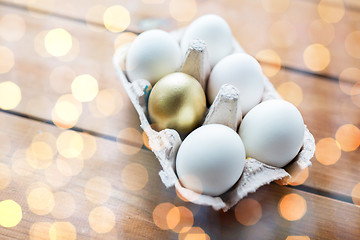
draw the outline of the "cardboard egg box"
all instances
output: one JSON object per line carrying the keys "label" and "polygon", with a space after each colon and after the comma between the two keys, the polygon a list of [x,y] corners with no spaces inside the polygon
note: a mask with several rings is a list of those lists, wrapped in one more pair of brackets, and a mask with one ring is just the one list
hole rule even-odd
{"label": "cardboard egg box", "polygon": [[[127,77],[125,67],[127,52],[131,43],[123,46],[116,51],[113,58],[113,63],[118,77],[125,89],[135,108],[138,113],[141,123],[141,127],[146,133],[149,139],[149,145],[159,161],[162,169],[159,173],[162,181],[167,188],[175,186],[176,189],[181,196],[191,202],[200,205],[210,206],[215,210],[221,210],[226,211],[232,207],[239,201],[262,186],[276,180],[279,183],[285,185],[289,183],[303,170],[311,165],[311,158],[313,157],[315,149],[315,142],[313,136],[305,126],[304,143],[297,156],[287,165],[283,168],[273,167],[251,158],[246,159],[243,172],[237,183],[229,190],[220,196],[214,197],[197,193],[182,186],[176,174],[175,163],[177,151],[182,142],[178,132],[172,129],[167,129],[157,132],[151,127],[147,113],[147,101],[152,85],[146,80],[139,79],[131,83]],[[208,109],[203,125],[215,123],[222,124],[231,127],[236,131],[239,124],[236,116],[241,109],[237,109],[239,98],[239,92],[234,86],[226,84],[220,90],[214,102]],[[200,40],[194,40],[190,45],[180,71],[187,73],[199,80],[200,83],[204,88],[206,79],[211,69],[208,63],[206,46],[204,42]],[[281,98],[266,76],[264,76],[265,87],[261,101]],[[181,29],[170,33],[180,42],[183,33],[186,29]],[[233,53],[244,51],[237,41],[233,38]]]}

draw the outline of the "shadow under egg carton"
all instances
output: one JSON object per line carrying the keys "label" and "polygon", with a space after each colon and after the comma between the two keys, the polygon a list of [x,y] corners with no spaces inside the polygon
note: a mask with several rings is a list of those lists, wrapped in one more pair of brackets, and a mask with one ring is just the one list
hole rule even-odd
{"label": "shadow under egg carton", "polygon": [[[304,143],[297,156],[287,165],[283,168],[273,167],[251,158],[246,159],[243,172],[237,183],[229,190],[220,196],[214,197],[197,193],[182,186],[175,172],[175,163],[177,151],[180,146],[182,141],[177,131],[170,129],[165,129],[159,132],[152,129],[147,116],[146,102],[152,85],[146,80],[137,80],[133,82],[129,81],[123,69],[125,69],[126,55],[131,43],[129,43],[116,51],[113,59],[113,63],[118,77],[125,89],[139,115],[141,126],[149,138],[149,145],[161,164],[162,169],[159,173],[162,181],[166,187],[170,187],[174,186],[180,195],[191,202],[200,205],[210,206],[215,210],[220,210],[227,211],[239,201],[250,193],[255,192],[258,188],[271,182],[277,180],[278,183],[285,185],[291,182],[291,179],[296,177],[299,172],[307,167],[311,166],[311,158],[313,157],[315,149],[315,142],[313,137],[305,125]],[[230,127],[236,131],[239,121],[237,116],[240,109],[238,109],[239,91],[232,85],[226,84],[223,85],[213,103],[209,108],[203,124],[219,123]],[[203,62],[203,56],[207,54],[206,49],[199,47],[197,42],[194,47],[190,46],[183,65],[190,60],[189,69],[183,66],[182,71],[188,73],[187,71],[196,71],[189,75],[196,76],[203,88],[205,87],[204,81],[211,69]],[[266,76],[264,76],[265,87],[264,92],[261,100],[282,99]],[[170,33],[180,42],[184,29],[181,29]],[[233,43],[234,52],[245,52],[234,38]],[[198,61],[198,65],[193,65],[194,61]]]}

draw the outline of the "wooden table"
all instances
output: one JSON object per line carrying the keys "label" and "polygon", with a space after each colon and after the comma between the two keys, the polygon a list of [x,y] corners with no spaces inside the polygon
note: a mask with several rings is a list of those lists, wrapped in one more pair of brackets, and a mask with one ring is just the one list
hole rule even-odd
{"label": "wooden table", "polygon": [[[221,0],[206,1],[202,0],[117,0],[100,1],[90,0],[0,0],[0,239],[197,239],[285,239],[289,240],[322,239],[360,239],[360,174],[360,136],[360,2],[356,0],[245,0],[241,1]],[[198,16],[208,13],[215,13],[225,18],[244,49],[261,62],[264,72],[285,99],[297,105],[316,141],[317,148],[312,167],[305,171],[293,186],[282,186],[272,183],[251,194],[228,212],[216,212],[208,207],[201,207],[181,200],[173,188],[167,190],[157,175],[161,168],[153,153],[146,147],[146,137],[140,128],[137,114],[115,74],[111,60],[115,48],[132,35],[111,32],[104,27],[102,14],[118,8],[107,9],[114,5],[122,5],[123,17],[119,20],[126,22],[126,8],[132,21],[126,31],[138,33],[151,28],[171,30],[187,25]],[[85,81],[94,81],[89,75],[96,79],[94,91],[81,84],[73,84],[74,78],[85,74]]]}

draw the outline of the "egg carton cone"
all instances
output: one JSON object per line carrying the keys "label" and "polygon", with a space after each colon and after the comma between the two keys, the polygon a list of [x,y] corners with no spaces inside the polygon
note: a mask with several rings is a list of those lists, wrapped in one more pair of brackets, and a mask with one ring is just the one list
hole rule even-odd
{"label": "egg carton cone", "polygon": [[[141,127],[145,132],[149,139],[149,145],[161,165],[162,169],[159,173],[162,181],[167,188],[175,186],[178,193],[185,199],[195,204],[201,205],[210,206],[215,210],[220,210],[227,211],[250,193],[254,192],[262,186],[268,184],[273,181],[285,185],[291,183],[294,178],[303,170],[311,165],[311,158],[313,157],[315,149],[315,142],[313,137],[305,125],[304,143],[298,155],[287,165],[283,168],[273,167],[251,158],[246,159],[243,172],[237,183],[229,190],[220,196],[214,197],[197,193],[182,186],[176,174],[175,165],[176,155],[182,141],[177,131],[170,129],[166,129],[159,132],[155,131],[150,125],[147,114],[147,101],[152,87],[149,81],[141,79],[131,82],[128,80],[125,69],[127,52],[131,43],[123,46],[116,51],[113,58],[113,63],[118,77],[125,89],[137,112],[141,123]],[[203,124],[211,124],[216,123],[225,125],[232,128],[236,131],[242,118],[241,110],[238,104],[239,98],[239,92],[233,85],[223,85],[213,103],[209,108]],[[196,40],[191,43],[182,66],[179,70],[189,74],[197,78],[204,89],[206,89],[206,80],[210,74],[210,69],[207,57],[207,52],[205,44],[200,40]],[[281,98],[267,77],[264,76],[265,87],[262,98],[262,101]],[[181,29],[170,33],[180,42],[184,29]],[[235,39],[233,41],[233,52],[245,52]]]}

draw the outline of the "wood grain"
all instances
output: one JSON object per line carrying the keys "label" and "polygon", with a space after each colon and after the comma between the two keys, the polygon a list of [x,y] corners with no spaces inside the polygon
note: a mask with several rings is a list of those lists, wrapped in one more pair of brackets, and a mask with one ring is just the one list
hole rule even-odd
{"label": "wood grain", "polygon": [[[22,102],[16,109],[16,111],[52,120],[52,110],[60,97],[67,94],[71,94],[71,84],[74,78],[64,77],[58,77],[54,86],[51,83],[51,75],[54,70],[59,67],[67,67],[74,73],[74,77],[83,74],[89,74],[97,79],[100,91],[106,89],[113,89],[120,96],[117,103],[121,109],[118,113],[106,117],[99,115],[94,115],[90,108],[94,108],[95,102],[82,104],[82,114],[77,123],[80,127],[96,130],[106,134],[111,134],[116,136],[124,127],[132,124],[133,127],[139,126],[139,121],[129,99],[120,82],[117,78],[112,66],[112,56],[114,52],[114,40],[116,36],[108,32],[98,33],[92,31],[86,28],[84,24],[56,18],[50,18],[44,23],[44,19],[33,17],[30,14],[23,11],[10,8],[3,8],[1,15],[6,13],[21,14],[26,24],[26,33],[23,38],[15,42],[6,42],[2,39],[0,44],[9,48],[13,53],[15,57],[15,65],[11,71],[0,76],[2,81],[12,81],[21,87],[22,91]],[[79,53],[75,55],[74,59],[59,58],[51,57],[45,50],[43,38],[36,42],[38,34],[44,31],[48,31],[57,27],[66,28],[73,37],[79,41],[80,47]],[[35,49],[42,48],[41,55]]]}
{"label": "wood grain", "polygon": [[[346,1],[348,8],[340,7],[337,0],[327,0],[325,5],[330,7],[326,8],[326,12],[335,10],[336,15],[341,8],[339,19],[330,14],[330,24],[323,23],[323,27],[315,27],[321,19],[318,10],[318,1],[279,1],[273,2],[269,0],[225,1],[198,1],[194,17],[189,11],[189,20],[180,22],[173,18],[169,9],[169,0],[160,1],[156,4],[150,4],[151,1],[124,1],[109,1],[105,4],[101,3],[106,7],[119,4],[127,8],[131,15],[131,23],[128,29],[134,31],[141,32],[150,28],[161,28],[169,31],[187,25],[197,17],[209,13],[214,13],[226,18],[235,36],[243,46],[246,51],[255,56],[264,49],[272,49],[279,55],[284,65],[313,71],[304,62],[304,51],[312,44],[324,44],[330,52],[330,62],[325,69],[320,71],[320,73],[338,76],[346,68],[360,65],[360,59],[349,56],[345,47],[345,40],[350,33],[357,30],[356,24],[360,18],[360,14],[356,7],[358,6],[357,1]],[[87,20],[102,26],[102,15],[89,15],[87,11],[100,2],[94,1],[61,1],[60,5],[55,8],[56,0],[53,4],[36,4],[30,5],[30,9],[37,9],[54,14],[58,14],[83,21]],[[14,1],[4,0],[8,3],[15,3],[27,9],[27,1],[21,0]],[[186,14],[187,9],[182,11]]]}
{"label": "wood grain", "polygon": [[[339,161],[335,165],[323,166],[314,157],[309,177],[302,187],[296,189],[271,184],[248,196],[261,204],[261,219],[254,226],[244,226],[236,220],[235,208],[227,213],[215,212],[207,207],[201,207],[181,201],[173,189],[165,189],[158,175],[160,167],[153,154],[144,148],[140,149],[142,142],[134,141],[135,137],[127,133],[116,143],[116,136],[125,128],[136,129],[141,132],[137,116],[126,94],[117,79],[111,65],[111,57],[114,51],[113,43],[117,35],[103,30],[101,18],[90,16],[91,26],[83,24],[88,8],[100,2],[92,1],[54,1],[54,7],[49,7],[46,3],[31,5],[30,11],[24,10],[28,1],[18,0],[14,1],[4,0],[0,8],[0,17],[10,13],[20,15],[26,23],[26,34],[19,41],[9,42],[0,38],[0,44],[10,49],[15,54],[15,67],[8,73],[0,75],[0,81],[14,81],[22,89],[22,100],[19,106],[10,113],[0,112],[0,150],[1,164],[10,170],[11,183],[0,191],[0,200],[11,199],[20,204],[23,212],[22,220],[15,228],[0,227],[1,239],[27,239],[29,235],[36,239],[46,236],[50,226],[56,222],[70,222],[76,229],[77,239],[184,239],[186,235],[159,229],[153,222],[153,211],[160,203],[167,202],[190,209],[194,217],[194,226],[199,227],[212,239],[285,239],[289,236],[307,236],[311,239],[358,239],[360,235],[359,224],[359,208],[351,203],[351,191],[360,180],[357,172],[360,149],[352,152],[343,152]],[[357,28],[360,13],[356,9],[358,1],[348,0],[345,16],[341,21],[333,25],[335,33],[334,40],[327,45],[331,53],[331,64],[321,73],[335,75],[331,78],[308,74],[302,57],[305,49],[309,44],[324,41],[320,34],[310,37],[308,30],[311,22],[319,18],[317,11],[317,1],[293,1],[284,13],[276,14],[264,11],[263,0],[252,1],[198,1],[196,16],[211,12],[221,15],[228,20],[236,36],[247,50],[253,55],[264,49],[273,49],[280,55],[283,65],[295,67],[295,70],[281,69],[271,80],[277,89],[289,81],[300,87],[303,97],[299,108],[309,129],[314,135],[317,142],[322,138],[333,137],[340,126],[349,122],[359,127],[360,110],[349,97],[340,90],[338,82],[334,81],[344,68],[359,65],[359,60],[349,56],[344,47],[346,36]],[[90,110],[93,103],[82,103],[83,110],[76,130],[87,130],[99,137],[95,137],[96,147],[86,141],[87,151],[96,149],[95,154],[84,161],[64,159],[58,151],[54,140],[64,131],[43,121],[50,121],[54,105],[61,95],[71,93],[71,79],[59,84],[60,90],[50,84],[50,74],[58,66],[69,66],[77,75],[89,73],[98,80],[100,90],[110,88],[118,92],[123,103],[119,113],[106,117],[98,117]],[[159,4],[146,4],[142,1],[106,1],[107,6],[120,4],[128,8],[133,19],[129,29],[137,31],[157,27],[169,30],[188,24],[177,22],[172,18],[168,8],[169,0]],[[79,53],[72,59],[49,57],[34,50],[34,41],[39,33],[57,27],[65,28],[79,43]],[[68,218],[61,219],[54,212],[43,215],[36,214],[30,209],[31,205],[28,201],[30,189],[40,183],[46,185],[54,195],[64,192],[74,200],[75,208]],[[35,160],[24,155],[35,137],[45,132],[51,134],[54,139],[45,142],[53,149],[54,156],[45,169],[35,169],[28,164]],[[289,221],[281,217],[278,209],[280,200],[291,193],[298,194],[306,200],[307,207],[306,214],[299,221]],[[289,48],[280,47],[270,41],[270,25],[280,20],[286,21],[295,27],[297,37]],[[101,206],[106,207],[115,217],[115,227],[108,233],[96,233],[92,228],[101,228],[98,223],[90,227],[89,218],[92,210]],[[92,197],[86,197],[85,188],[95,176],[112,185],[110,193],[105,186],[99,187],[93,186]],[[40,222],[45,222],[45,235],[30,228]],[[62,215],[71,208],[56,206]],[[298,96],[290,90],[290,102]],[[97,222],[108,222],[112,218],[108,216]],[[0,172],[0,178],[6,179],[6,172]],[[4,6],[4,3],[10,5],[16,4],[20,7]],[[74,176],[65,176],[70,172],[75,171]],[[269,66],[263,62],[263,67]]]}
{"label": "wood grain", "polygon": [[[360,123],[358,117],[360,114],[360,109],[354,103],[351,98],[340,90],[338,82],[306,76],[299,74],[293,74],[286,71],[281,71],[275,76],[270,78],[277,90],[284,83],[290,82],[297,84],[300,88],[303,95],[301,103],[298,107],[303,116],[305,123],[315,138],[316,142],[324,138],[334,138],[337,131],[343,124],[353,124],[358,127]],[[342,152],[341,158],[333,165],[325,166],[318,162],[314,156],[312,161],[313,165],[310,169],[310,173],[309,178],[304,185],[330,192],[351,196],[351,192],[354,186],[360,182],[360,178],[356,172],[356,169],[360,168],[358,159],[360,153],[360,149],[350,152]],[[288,89],[290,97],[286,100],[293,101],[298,99],[297,93],[290,89]]]}
{"label": "wood grain", "polygon": [[[1,79],[14,81],[22,88],[22,101],[15,111],[51,120],[51,114],[56,101],[62,95],[50,86],[49,76],[54,68],[60,66],[67,66],[72,68],[77,74],[90,73],[98,79],[100,89],[112,88],[120,92],[123,103],[121,111],[117,114],[107,117],[100,118],[92,114],[89,109],[89,103],[83,103],[83,111],[76,125],[81,128],[90,130],[116,138],[121,130],[125,128],[135,128],[142,134],[137,114],[121,85],[117,79],[110,60],[113,52],[113,40],[115,36],[107,31],[100,34],[86,29],[83,24],[54,18],[50,18],[48,22],[53,25],[67,28],[81,42],[81,50],[75,61],[69,62],[63,62],[51,57],[46,58],[38,56],[34,49],[33,43],[36,35],[43,30],[49,30],[49,27],[44,26],[43,20],[26,14],[22,15],[28,24],[27,33],[21,41],[5,44],[14,52],[16,61],[14,68],[11,72],[2,75]],[[350,97],[341,91],[337,82],[312,76],[291,72],[283,69],[270,79],[277,89],[283,82],[295,82],[302,89],[303,99],[299,107],[305,122],[317,141],[326,137],[335,137],[336,130],[342,125],[348,123],[359,125],[360,108],[354,105]],[[310,170],[310,177],[304,185],[330,192],[343,194],[349,197],[353,188],[360,180],[355,170],[360,168],[358,158],[359,150],[352,152],[343,152],[341,159],[335,165],[324,166],[313,159],[314,166]],[[71,80],[63,83],[63,88],[68,89],[66,93],[71,93]],[[21,14],[22,11],[7,8],[7,12]],[[40,69],[40,71],[32,71],[29,77],[29,69]],[[101,45],[101,49],[92,51]],[[269,66],[263,63],[264,68]]]}
{"label": "wood grain", "polygon": [[[30,145],[34,138],[40,131],[49,133],[56,137],[63,131],[53,126],[2,113],[0,113],[1,132],[10,137],[12,147],[2,162],[10,168],[12,181],[9,186],[1,191],[1,200],[12,199],[19,203],[23,211],[22,221],[15,228],[0,228],[0,233],[6,239],[26,239],[32,225],[41,222],[51,223],[63,221],[69,222],[75,227],[78,239],[100,238],[111,239],[178,239],[178,234],[170,230],[165,231],[158,228],[153,222],[152,214],[156,206],[161,203],[168,202],[178,206],[184,206],[192,212],[194,221],[193,227],[200,227],[213,239],[284,239],[288,236],[308,236],[312,239],[355,239],[360,236],[360,230],[354,226],[358,226],[360,209],[354,205],[338,201],[274,184],[263,187],[249,197],[256,200],[261,206],[261,218],[255,225],[247,226],[237,222],[234,209],[226,213],[216,212],[207,207],[201,207],[181,201],[176,195],[173,189],[165,189],[157,173],[161,169],[153,154],[145,150],[140,150],[136,155],[125,155],[119,149],[116,143],[96,137],[97,150],[93,157],[87,159],[80,173],[72,177],[68,183],[60,187],[50,184],[45,176],[46,169],[42,170],[35,170],[28,176],[19,176],[14,170],[12,156],[16,150],[26,148]],[[75,201],[75,210],[71,216],[65,219],[58,219],[50,214],[41,216],[33,213],[29,208],[27,201],[29,189],[36,183],[46,184],[50,188],[52,193],[63,192],[69,193]],[[305,216],[297,221],[289,221],[282,218],[277,210],[280,199],[291,193],[298,194],[305,199],[307,207]],[[91,211],[98,206],[107,207],[115,216],[115,227],[110,233],[102,234],[95,233],[90,227],[88,217]],[[88,180],[95,177],[102,177],[112,185],[112,191],[107,200],[101,204],[96,204],[88,199],[84,193]],[[134,191],[126,187],[126,182],[124,170],[128,164],[138,164],[144,167],[148,175],[148,180],[144,188]],[[102,196],[107,194],[102,187],[95,191]],[[58,166],[54,158],[49,168]],[[9,127],[4,127],[6,122],[13,122]],[[31,230],[32,237],[39,233]],[[130,173],[137,174],[136,168]],[[141,181],[136,178],[130,178],[134,181]]]}

